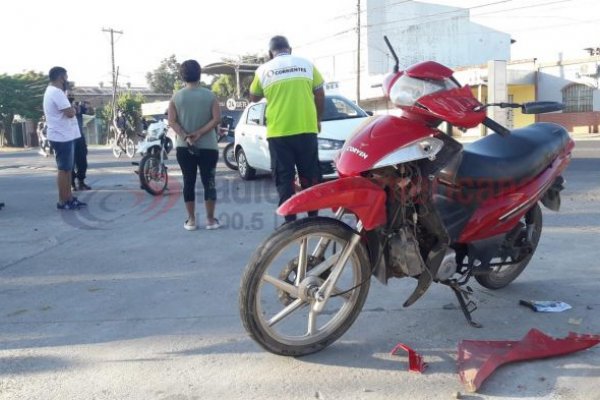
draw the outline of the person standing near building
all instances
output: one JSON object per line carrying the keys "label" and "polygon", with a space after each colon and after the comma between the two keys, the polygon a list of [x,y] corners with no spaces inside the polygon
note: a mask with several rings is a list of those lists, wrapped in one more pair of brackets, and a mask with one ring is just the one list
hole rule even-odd
{"label": "person standing near building", "polygon": [[[267,125],[267,136],[273,173],[279,196],[279,206],[295,193],[295,175],[297,170],[302,188],[310,187],[320,182],[322,177],[319,165],[317,135],[319,131],[324,102],[323,78],[315,66],[309,60],[291,55],[292,50],[286,38],[282,36],[274,36],[269,42],[269,55],[272,59],[258,68],[250,87],[250,100],[256,102],[264,97],[267,101],[266,115]],[[296,215],[285,216],[286,223],[295,220]],[[317,215],[317,211],[310,211],[309,216]]]}
{"label": "person standing near building", "polygon": [[180,67],[180,75],[186,86],[175,93],[169,103],[168,114],[169,125],[176,133],[176,157],[182,171],[184,183],[183,192],[184,201],[188,216],[184,224],[184,229],[192,231],[197,229],[195,210],[195,187],[198,169],[199,169],[204,191],[204,196],[206,215],[206,229],[216,229],[220,227],[219,222],[214,216],[217,197],[215,179],[218,154],[217,134],[215,128],[220,122],[220,107],[216,97],[211,91],[200,86],[201,67],[196,60],[185,60]]}
{"label": "person standing near building", "polygon": [[87,158],[88,150],[86,140],[83,129],[83,115],[88,114],[88,107],[87,102],[75,102],[74,107],[76,111],[76,117],[81,136],[74,141],[74,166],[72,174],[71,186],[73,191],[80,190],[80,191],[91,190],[91,187],[85,183],[86,174],[88,165]]}
{"label": "person standing near building", "polygon": [[76,111],[67,98],[68,80],[66,68],[56,66],[50,69],[49,78],[50,82],[44,94],[43,101],[43,107],[47,125],[47,136],[54,149],[58,172],[57,178],[58,198],[57,209],[64,210],[78,209],[87,205],[72,195],[71,188],[71,177],[74,161],[74,140],[81,136],[76,119]]}

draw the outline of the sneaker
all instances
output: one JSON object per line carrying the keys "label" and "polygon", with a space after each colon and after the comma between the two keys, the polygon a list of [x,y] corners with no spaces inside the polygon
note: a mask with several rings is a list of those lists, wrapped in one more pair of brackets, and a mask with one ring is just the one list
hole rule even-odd
{"label": "sneaker", "polygon": [[82,191],[91,190],[92,188],[83,181],[79,181],[78,184],[78,190]]}
{"label": "sneaker", "polygon": [[56,205],[58,210],[76,210],[80,208],[72,203],[74,202],[72,200],[64,203],[57,203],[57,205]]}
{"label": "sneaker", "polygon": [[72,191],[76,191],[78,190],[76,185],[74,184],[76,183],[72,183],[71,188]]}
{"label": "sneaker", "polygon": [[195,222],[194,223],[190,223],[189,220],[186,220],[184,224],[184,229],[189,230],[187,231],[192,231],[197,230],[198,227],[197,226]]}
{"label": "sneaker", "polygon": [[220,228],[220,225],[218,219],[215,218],[213,223],[211,224],[207,224],[206,227],[207,230],[214,230]]}
{"label": "sneaker", "polygon": [[78,208],[85,207],[87,207],[87,203],[79,201],[77,197],[73,197],[71,200],[71,204]]}

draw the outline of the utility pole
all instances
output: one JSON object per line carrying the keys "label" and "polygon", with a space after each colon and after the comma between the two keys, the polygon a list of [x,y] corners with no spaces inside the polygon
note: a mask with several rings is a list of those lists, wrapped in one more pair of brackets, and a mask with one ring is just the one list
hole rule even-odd
{"label": "utility pole", "polygon": [[[123,34],[123,31],[119,31],[112,28],[102,28],[102,32],[110,33],[111,51],[112,76],[112,87],[113,97],[112,101],[113,105],[113,115],[114,113],[114,109],[116,98],[116,90],[117,78],[115,65],[114,48],[114,34]],[[112,117],[114,118],[114,114]]]}
{"label": "utility pole", "polygon": [[361,52],[361,4],[360,0],[357,0],[357,29],[356,27],[357,33],[357,59],[356,82],[356,102],[359,106],[360,98],[360,86],[361,82],[360,77]]}

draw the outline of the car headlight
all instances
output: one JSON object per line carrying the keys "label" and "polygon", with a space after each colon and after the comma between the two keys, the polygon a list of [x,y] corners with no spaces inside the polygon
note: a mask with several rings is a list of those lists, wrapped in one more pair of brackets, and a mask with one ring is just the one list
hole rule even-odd
{"label": "car headlight", "polygon": [[318,149],[321,150],[338,150],[342,148],[344,144],[344,141],[340,140],[324,139],[319,138],[318,141]]}

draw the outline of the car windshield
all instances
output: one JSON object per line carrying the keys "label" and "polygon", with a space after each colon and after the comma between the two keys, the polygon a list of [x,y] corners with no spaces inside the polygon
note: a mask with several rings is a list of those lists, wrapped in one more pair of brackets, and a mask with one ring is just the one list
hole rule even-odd
{"label": "car windshield", "polygon": [[322,117],[322,121],[340,120],[354,118],[361,118],[369,116],[364,111],[348,100],[339,96],[326,96],[324,103],[324,111]]}

